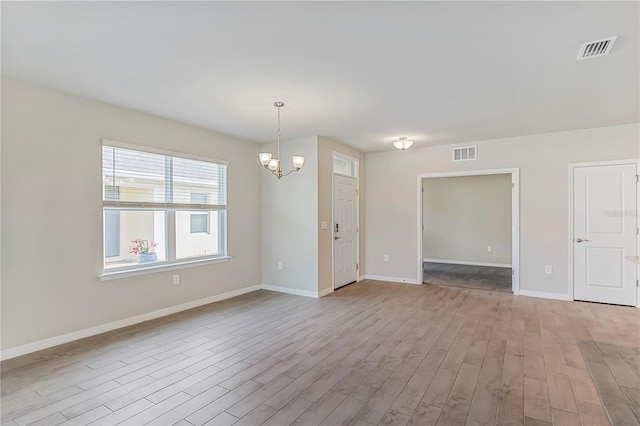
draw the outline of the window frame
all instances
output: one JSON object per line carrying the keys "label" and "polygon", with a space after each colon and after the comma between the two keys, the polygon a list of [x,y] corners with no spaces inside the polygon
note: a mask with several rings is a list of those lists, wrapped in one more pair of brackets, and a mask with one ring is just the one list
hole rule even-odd
{"label": "window frame", "polygon": [[[227,243],[227,223],[228,199],[224,205],[195,205],[179,203],[157,203],[117,201],[105,200],[104,194],[105,178],[102,175],[101,183],[102,205],[102,272],[98,275],[101,281],[120,277],[131,276],[173,269],[177,269],[209,263],[216,263],[228,260]],[[105,212],[110,211],[164,211],[166,251],[166,260],[151,263],[106,267],[106,241]],[[206,214],[209,218],[211,212],[218,212],[218,240],[219,254],[201,256],[190,258],[176,259],[176,211],[186,211],[201,214]],[[136,151],[143,153],[156,154],[176,158],[199,161],[217,164],[225,167],[224,180],[225,200],[228,193],[228,161],[202,156],[173,151],[159,149],[106,139],[102,139],[100,152],[102,164],[103,147],[118,148]],[[209,222],[207,226],[209,234],[211,230]],[[102,165],[99,172],[102,174],[103,170]]]}

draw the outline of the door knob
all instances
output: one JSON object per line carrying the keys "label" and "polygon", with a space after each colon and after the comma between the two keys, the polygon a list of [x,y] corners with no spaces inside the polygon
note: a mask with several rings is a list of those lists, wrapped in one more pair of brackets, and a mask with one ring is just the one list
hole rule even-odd
{"label": "door knob", "polygon": [[337,240],[341,238],[342,237],[336,236],[334,236],[334,240]]}
{"label": "door knob", "polygon": [[578,243],[589,241],[588,239],[577,238],[576,241]]}

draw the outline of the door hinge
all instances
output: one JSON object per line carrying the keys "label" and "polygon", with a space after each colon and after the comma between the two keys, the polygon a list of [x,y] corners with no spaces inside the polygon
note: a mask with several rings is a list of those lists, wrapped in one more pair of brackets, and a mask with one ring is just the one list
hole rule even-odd
{"label": "door hinge", "polygon": [[356,195],[359,195],[359,189],[356,189]]}
{"label": "door hinge", "polygon": [[513,268],[512,270],[512,276],[516,275],[515,274],[515,270]]}
{"label": "door hinge", "polygon": [[356,270],[359,270],[359,265],[360,264],[356,263]]}
{"label": "door hinge", "polygon": [[640,175],[636,175],[636,181],[637,183],[640,182]]}
{"label": "door hinge", "polygon": [[512,189],[516,188],[515,187],[515,183],[512,183]]}
{"label": "door hinge", "polygon": [[636,286],[639,287],[640,285],[639,286],[639,282],[640,281],[636,280]]}

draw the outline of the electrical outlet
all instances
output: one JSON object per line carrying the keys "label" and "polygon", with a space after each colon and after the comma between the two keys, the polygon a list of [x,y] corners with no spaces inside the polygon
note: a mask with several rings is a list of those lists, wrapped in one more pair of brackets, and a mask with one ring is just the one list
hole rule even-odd
{"label": "electrical outlet", "polygon": [[553,273],[552,270],[552,266],[550,265],[545,265],[545,274],[549,274],[549,275]]}
{"label": "electrical outlet", "polygon": [[173,285],[177,285],[180,284],[180,275],[178,274],[174,274],[173,277]]}
{"label": "electrical outlet", "polygon": [[279,261],[277,264],[277,269],[279,270],[283,270],[283,262]]}
{"label": "electrical outlet", "polygon": [[491,253],[492,251],[492,247],[493,246],[489,245],[487,247],[487,252]]}
{"label": "electrical outlet", "polygon": [[389,255],[384,255],[383,258],[384,262],[387,263],[389,262]]}

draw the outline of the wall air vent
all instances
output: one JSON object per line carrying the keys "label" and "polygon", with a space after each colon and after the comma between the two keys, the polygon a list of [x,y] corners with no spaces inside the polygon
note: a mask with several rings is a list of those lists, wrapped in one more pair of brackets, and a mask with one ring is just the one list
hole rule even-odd
{"label": "wall air vent", "polygon": [[462,161],[477,160],[477,146],[469,146],[467,147],[453,148],[453,161]]}
{"label": "wall air vent", "polygon": [[581,47],[578,54],[577,60],[587,59],[607,55],[610,51],[614,43],[617,38],[617,36],[590,42],[584,43]]}

